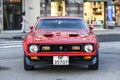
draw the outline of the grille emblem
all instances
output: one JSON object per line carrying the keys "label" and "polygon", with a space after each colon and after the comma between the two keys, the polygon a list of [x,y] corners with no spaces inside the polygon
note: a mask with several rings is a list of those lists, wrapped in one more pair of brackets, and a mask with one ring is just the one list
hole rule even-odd
{"label": "grille emblem", "polygon": [[62,46],[59,47],[61,51],[63,48]]}

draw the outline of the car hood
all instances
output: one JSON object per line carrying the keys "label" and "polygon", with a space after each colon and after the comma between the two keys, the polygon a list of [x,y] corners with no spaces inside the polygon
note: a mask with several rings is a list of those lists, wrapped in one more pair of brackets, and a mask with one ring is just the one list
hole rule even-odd
{"label": "car hood", "polygon": [[95,39],[92,39],[96,37],[92,34],[93,35],[90,35],[90,31],[89,30],[85,30],[71,29],[58,29],[60,30],[56,29],[43,29],[39,30],[36,30],[30,34],[33,36],[31,36],[32,40],[31,38],[32,41],[30,42],[35,43],[40,43],[38,42],[45,43],[56,43],[54,42],[59,43],[63,43],[61,42],[65,43],[69,43],[72,42],[70,43],[80,42],[84,42],[89,41],[89,42],[94,40]]}

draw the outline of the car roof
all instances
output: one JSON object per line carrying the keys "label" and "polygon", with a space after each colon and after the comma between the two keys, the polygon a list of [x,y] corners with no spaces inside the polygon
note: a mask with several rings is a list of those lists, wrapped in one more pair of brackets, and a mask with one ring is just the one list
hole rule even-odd
{"label": "car roof", "polygon": [[84,19],[82,17],[74,16],[47,16],[43,17],[44,16],[37,18],[39,19],[52,19],[57,18],[61,18],[72,19],[70,18],[77,19]]}

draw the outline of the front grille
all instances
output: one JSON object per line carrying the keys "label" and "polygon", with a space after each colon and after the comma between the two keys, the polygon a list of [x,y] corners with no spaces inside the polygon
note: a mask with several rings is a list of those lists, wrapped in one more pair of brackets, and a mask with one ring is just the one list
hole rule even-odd
{"label": "front grille", "polygon": [[[83,51],[83,46],[79,44],[51,44],[53,45],[49,44],[44,44],[40,45],[39,46],[39,52],[79,52]],[[72,46],[80,46],[80,50],[72,50]],[[42,50],[42,47],[45,46],[50,46],[50,50]]]}

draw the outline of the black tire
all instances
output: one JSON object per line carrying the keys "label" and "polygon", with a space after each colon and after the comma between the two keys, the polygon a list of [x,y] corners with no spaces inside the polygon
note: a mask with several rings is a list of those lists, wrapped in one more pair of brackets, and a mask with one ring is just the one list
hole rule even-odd
{"label": "black tire", "polygon": [[34,70],[34,66],[30,65],[29,66],[26,62],[26,58],[25,60],[26,56],[25,54],[24,57],[24,68],[26,71],[30,71]]}
{"label": "black tire", "polygon": [[99,54],[97,53],[95,57],[96,57],[97,60],[95,64],[91,65],[89,65],[88,64],[89,70],[98,70],[99,66]]}

